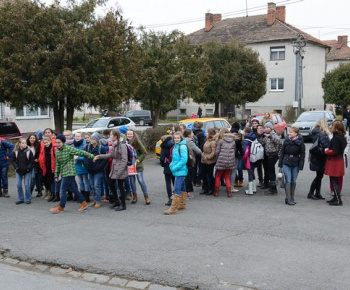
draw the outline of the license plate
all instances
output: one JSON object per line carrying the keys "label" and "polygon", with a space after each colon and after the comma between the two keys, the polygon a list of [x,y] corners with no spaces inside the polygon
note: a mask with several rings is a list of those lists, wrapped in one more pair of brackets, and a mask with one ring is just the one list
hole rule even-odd
{"label": "license plate", "polygon": [[301,133],[301,136],[309,136],[309,133]]}

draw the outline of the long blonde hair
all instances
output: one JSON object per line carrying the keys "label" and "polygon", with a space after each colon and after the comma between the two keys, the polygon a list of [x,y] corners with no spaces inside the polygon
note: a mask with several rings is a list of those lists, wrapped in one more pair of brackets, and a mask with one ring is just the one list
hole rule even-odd
{"label": "long blonde hair", "polygon": [[327,121],[325,119],[321,118],[322,119],[319,119],[316,123],[314,127],[319,127],[321,131],[325,133],[329,136],[331,134],[329,128]]}
{"label": "long blonde hair", "polygon": [[225,135],[225,134],[230,133],[229,129],[227,128],[221,128],[219,133],[217,137],[217,141],[224,139]]}
{"label": "long blonde hair", "polygon": [[14,151],[18,151],[20,147],[20,144],[23,140],[26,144],[26,139],[24,138],[20,138],[16,144],[15,143]]}

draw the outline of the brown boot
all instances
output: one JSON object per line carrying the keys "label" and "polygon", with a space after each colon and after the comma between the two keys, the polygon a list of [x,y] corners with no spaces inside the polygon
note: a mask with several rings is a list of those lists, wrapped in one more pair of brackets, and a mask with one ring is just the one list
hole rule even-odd
{"label": "brown boot", "polygon": [[78,209],[79,212],[82,212],[83,211],[89,206],[87,202],[85,201],[83,201],[80,205]]}
{"label": "brown boot", "polygon": [[214,196],[218,196],[219,194],[219,187],[214,186],[214,190],[213,194]]}
{"label": "brown boot", "polygon": [[150,199],[148,194],[145,194],[144,197],[146,205],[150,205],[151,203]]}
{"label": "brown boot", "polygon": [[8,192],[8,189],[3,189],[3,196],[7,198],[11,197],[10,196]]}
{"label": "brown boot", "polygon": [[56,207],[50,209],[51,213],[55,214],[62,213],[64,212],[64,208],[59,205],[58,206],[54,206]]}
{"label": "brown boot", "polygon": [[131,203],[134,204],[138,203],[137,202],[137,194],[134,194],[133,192],[133,198]]}
{"label": "brown boot", "polygon": [[227,196],[230,197],[232,197],[231,187],[226,187]]}
{"label": "brown boot", "polygon": [[238,187],[239,185],[239,184],[238,180],[235,180],[234,185],[234,187]]}
{"label": "brown boot", "polygon": [[176,194],[174,194],[174,197],[171,205],[169,209],[164,211],[164,214],[167,215],[176,214],[178,211],[178,209],[180,201],[180,196]]}
{"label": "brown boot", "polygon": [[183,192],[182,190],[181,195],[180,201],[179,203],[178,210],[182,210],[186,209],[187,196],[187,192]]}
{"label": "brown boot", "polygon": [[241,179],[238,183],[239,188],[240,187],[243,187],[244,185],[244,181],[242,180]]}

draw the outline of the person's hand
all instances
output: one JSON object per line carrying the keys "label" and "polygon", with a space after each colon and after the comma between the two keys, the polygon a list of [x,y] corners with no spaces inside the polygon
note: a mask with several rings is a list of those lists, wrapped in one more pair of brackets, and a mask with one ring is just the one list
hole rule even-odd
{"label": "person's hand", "polygon": [[99,155],[97,155],[93,158],[93,162],[94,162],[99,159]]}

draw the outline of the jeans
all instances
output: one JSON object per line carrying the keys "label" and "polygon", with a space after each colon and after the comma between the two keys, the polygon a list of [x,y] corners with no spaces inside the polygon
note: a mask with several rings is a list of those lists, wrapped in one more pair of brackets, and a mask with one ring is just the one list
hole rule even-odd
{"label": "jeans", "polygon": [[294,183],[295,185],[298,175],[299,171],[299,167],[297,166],[291,166],[284,164],[283,165],[283,170],[285,178],[285,183]]}
{"label": "jeans", "polygon": [[69,177],[64,177],[61,179],[60,194],[60,206],[64,208],[66,204],[67,198],[67,192],[68,188],[77,196],[80,203],[84,202],[85,200],[83,196],[79,190],[75,181],[75,176],[67,176]]}
{"label": "jeans", "polygon": [[186,192],[185,180],[186,176],[175,176],[174,189],[174,194],[181,196],[181,191]]}
{"label": "jeans", "polygon": [[244,179],[243,176],[243,164],[242,157],[237,158],[239,159],[235,159],[238,161],[237,164],[237,174],[238,174],[236,178],[237,181],[242,181]]}
{"label": "jeans", "polygon": [[175,185],[174,184],[175,178],[172,174],[163,174],[165,175],[165,179],[167,194],[169,199],[171,198],[172,194],[172,188],[171,184]]}
{"label": "jeans", "polygon": [[125,208],[126,208],[126,204],[125,199],[126,195],[124,187],[125,180],[123,179],[117,179],[119,180],[114,179],[110,179],[109,184],[109,186],[113,194],[113,196],[116,202],[118,199],[118,195],[116,187],[116,181],[118,184],[118,188],[120,192],[120,197],[121,205]]}
{"label": "jeans", "polygon": [[93,192],[94,200],[96,202],[101,202],[101,192],[103,180],[103,177],[104,173],[98,173],[94,174],[89,174],[89,179],[91,188]]}
{"label": "jeans", "polygon": [[132,190],[131,186],[130,179],[128,176],[125,180],[125,188],[126,194],[130,194],[130,193]]}
{"label": "jeans", "polygon": [[78,176],[77,174],[79,181],[80,192],[81,191],[90,191],[90,184],[88,179],[88,175],[86,174],[79,174]]}
{"label": "jeans", "polygon": [[16,174],[16,183],[18,194],[18,201],[24,201],[23,189],[22,185],[22,181],[24,178],[25,192],[25,200],[27,201],[31,201],[31,180],[32,174],[30,171],[23,176],[17,173]]}
{"label": "jeans", "polygon": [[211,164],[204,164],[203,162],[202,166],[202,170],[203,188],[206,190],[212,190],[214,187],[214,171],[215,163]]}
{"label": "jeans", "polygon": [[8,165],[6,166],[0,167],[0,189],[8,189],[8,169],[9,169]]}
{"label": "jeans", "polygon": [[133,193],[136,194],[137,194],[136,183],[136,177],[141,187],[142,191],[144,195],[147,195],[148,193],[147,187],[143,177],[143,171],[139,172],[138,171],[137,175],[131,175],[129,176],[131,188]]}
{"label": "jeans", "polygon": [[41,170],[37,168],[34,167],[32,170],[32,174],[31,187],[31,191],[33,191],[35,185],[39,192],[42,190],[41,181]]}

